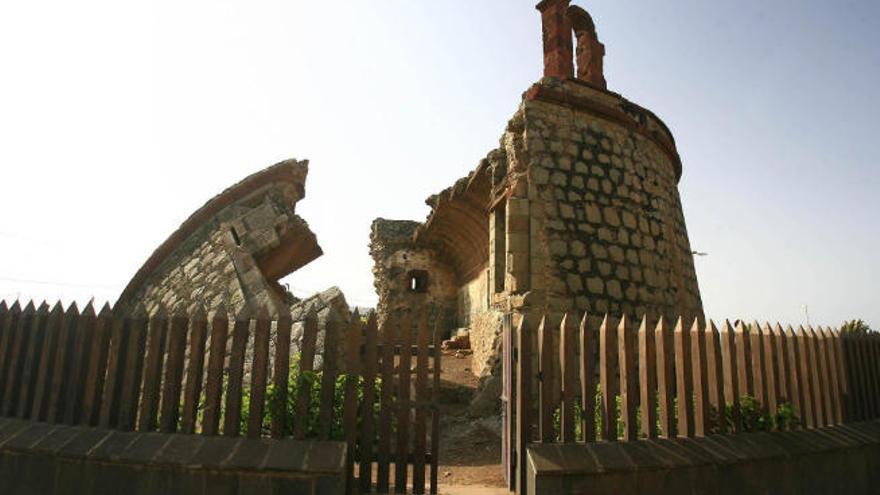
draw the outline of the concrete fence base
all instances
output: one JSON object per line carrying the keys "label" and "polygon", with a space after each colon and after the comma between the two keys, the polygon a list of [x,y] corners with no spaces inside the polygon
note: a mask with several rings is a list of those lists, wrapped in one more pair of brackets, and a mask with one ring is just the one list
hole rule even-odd
{"label": "concrete fence base", "polygon": [[126,495],[149,494],[223,495],[228,494],[342,494],[345,490],[345,444],[341,442],[323,442],[215,437],[175,434],[120,432],[83,427],[60,426],[18,420],[0,419],[0,492],[5,495],[32,494],[121,494]]}
{"label": "concrete fence base", "polygon": [[528,494],[628,495],[633,494],[710,494],[715,495],[772,494],[776,495],[805,494],[817,495],[826,494],[843,495],[880,493],[880,422],[867,422],[810,431],[748,433],[701,438],[582,444],[534,444],[528,447]]}

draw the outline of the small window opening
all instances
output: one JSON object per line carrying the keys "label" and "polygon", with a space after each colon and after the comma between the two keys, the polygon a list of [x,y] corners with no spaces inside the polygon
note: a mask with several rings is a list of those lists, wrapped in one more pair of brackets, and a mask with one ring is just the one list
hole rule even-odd
{"label": "small window opening", "polygon": [[427,291],[428,281],[428,273],[423,270],[413,270],[407,273],[407,288],[410,292],[423,293]]}
{"label": "small window opening", "polygon": [[235,243],[237,246],[241,246],[241,240],[236,229],[233,227],[231,227],[231,233]]}

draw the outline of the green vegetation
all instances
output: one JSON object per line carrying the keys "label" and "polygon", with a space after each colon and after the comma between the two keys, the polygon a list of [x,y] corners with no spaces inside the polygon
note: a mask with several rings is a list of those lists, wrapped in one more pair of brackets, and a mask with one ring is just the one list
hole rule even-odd
{"label": "green vegetation", "polygon": [[860,335],[865,335],[873,330],[861,319],[854,319],[843,323],[840,328],[840,332],[843,334]]}
{"label": "green vegetation", "polygon": [[[760,431],[768,431],[774,429],[789,429],[799,424],[799,421],[790,402],[784,402],[778,405],[776,413],[772,415],[761,410],[761,405],[754,397],[746,395],[741,397],[739,403],[742,429],[747,432]],[[597,385],[594,402],[594,415],[596,427],[597,437],[601,436],[602,426],[602,395]],[[617,394],[615,402],[616,428],[618,437],[622,437],[624,432],[624,423],[621,414],[621,396]],[[582,438],[582,427],[583,409],[579,403],[575,405],[575,438]],[[733,407],[728,404],[725,409],[725,418],[728,430],[732,430],[734,426]],[[561,409],[556,409],[554,416],[554,425],[555,431],[559,432],[561,425]],[[647,437],[646,432],[641,431],[641,411],[639,407],[636,411],[636,422],[640,437]],[[673,428],[677,430],[678,402],[676,397],[673,404]],[[662,431],[660,421],[660,408],[658,403],[656,414],[658,419],[655,427],[657,432]],[[713,409],[708,412],[713,424],[717,423],[718,411]],[[710,433],[718,433],[716,427]],[[673,431],[672,436],[676,435],[678,431]],[[557,440],[561,439],[557,433]]]}
{"label": "green vegetation", "polygon": [[[293,435],[294,421],[297,399],[302,388],[310,385],[310,397],[308,407],[308,416],[306,420],[306,437],[318,437],[320,430],[319,414],[323,371],[300,373],[299,354],[293,358],[289,369],[288,386],[286,401],[282,404],[283,397],[271,383],[267,385],[266,404],[263,416],[262,427],[264,434],[268,434],[273,420],[278,411],[286,411],[287,419],[284,435]],[[344,391],[347,381],[353,378],[357,380],[356,389],[358,406],[363,402],[364,381],[362,377],[354,377],[341,373],[336,378],[334,385],[330,438],[337,440],[344,440],[343,417]],[[246,388],[243,393],[241,422],[242,431],[246,431],[249,418],[249,409],[250,391]],[[381,379],[377,377],[375,398],[380,397],[382,384]],[[378,399],[373,403],[374,415],[379,413]],[[358,413],[358,424],[362,421],[363,415]]]}
{"label": "green vegetation", "polygon": [[[800,423],[794,414],[793,406],[788,402],[784,402],[778,405],[776,413],[772,415],[761,410],[761,405],[754,397],[746,395],[740,398],[740,411],[743,430],[748,432],[757,431],[768,431],[774,429],[788,429]],[[732,427],[734,423],[733,418],[733,409],[729,404],[726,409],[726,416],[729,427]]]}

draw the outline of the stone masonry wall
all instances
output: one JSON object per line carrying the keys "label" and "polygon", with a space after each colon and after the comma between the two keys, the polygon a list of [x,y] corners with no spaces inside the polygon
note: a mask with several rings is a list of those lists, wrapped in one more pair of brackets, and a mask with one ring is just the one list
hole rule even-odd
{"label": "stone masonry wall", "polygon": [[[454,314],[457,288],[454,275],[446,265],[441,262],[433,249],[414,246],[413,235],[420,222],[388,220],[382,218],[374,220],[371,228],[370,251],[374,261],[374,284],[379,297],[377,309],[379,327],[383,327],[388,316],[408,310],[434,307],[445,323],[445,327],[454,324],[455,318]],[[410,275],[415,272],[424,272],[426,276],[426,285],[423,290],[415,291],[410,286]]]}
{"label": "stone masonry wall", "polygon": [[[652,124],[656,133],[660,123],[619,97],[575,82],[546,79],[537,85],[536,97],[524,101],[523,112],[528,170],[532,240],[531,259],[531,288],[544,294],[543,304],[553,312],[573,310],[640,316],[646,312],[668,316],[702,316],[702,306],[677,186],[679,171],[677,165],[650,134]],[[648,130],[637,131],[590,109],[589,104],[625,109]],[[553,98],[542,96],[540,89],[553,91]]]}
{"label": "stone masonry wall", "polygon": [[471,281],[459,289],[457,302],[458,326],[465,327],[469,330],[470,343],[473,354],[471,367],[474,374],[480,378],[488,376],[496,365],[498,360],[498,351],[500,344],[500,324],[502,313],[489,304],[489,300],[492,295],[489,270],[487,268]]}
{"label": "stone masonry wall", "polygon": [[157,249],[131,281],[116,304],[132,307],[141,301],[151,313],[161,305],[170,310],[178,305],[202,304],[209,311],[224,304],[230,313],[237,313],[246,303],[253,307],[267,306],[273,310],[285,310],[295,300],[277,283],[278,279],[321,255],[321,250],[306,222],[295,214],[295,205],[304,195],[304,184],[307,173],[307,163],[291,160],[277,164],[249,177],[215,197],[195,213]]}

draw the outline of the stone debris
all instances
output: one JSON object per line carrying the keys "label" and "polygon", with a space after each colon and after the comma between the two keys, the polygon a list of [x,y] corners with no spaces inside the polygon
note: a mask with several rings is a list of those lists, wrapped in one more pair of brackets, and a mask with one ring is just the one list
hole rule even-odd
{"label": "stone debris", "polygon": [[463,349],[470,350],[470,339],[469,334],[465,329],[465,332],[454,335],[452,338],[442,341],[441,346],[442,350],[450,350]]}
{"label": "stone debris", "polygon": [[[290,311],[293,326],[291,332],[291,355],[295,355],[301,349],[304,327],[304,321],[307,315],[312,311],[316,313],[318,321],[318,332],[316,340],[315,369],[320,370],[323,364],[323,355],[325,348],[326,324],[329,319],[338,322],[343,326],[350,321],[350,313],[349,308],[344,295],[338,287],[332,287],[324,291],[292,305]],[[339,362],[345,362],[344,356],[346,347],[344,338],[338,338],[337,353],[341,358]]]}

